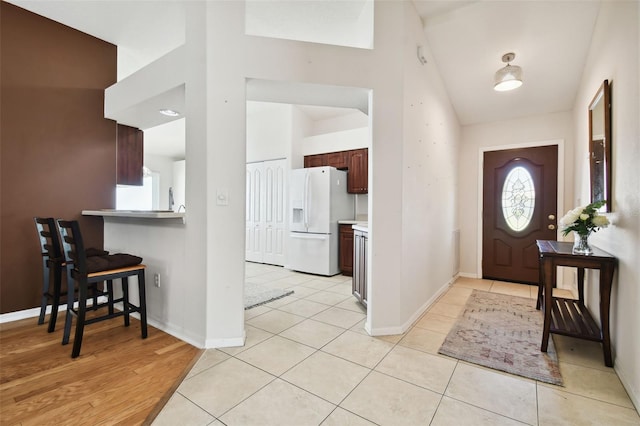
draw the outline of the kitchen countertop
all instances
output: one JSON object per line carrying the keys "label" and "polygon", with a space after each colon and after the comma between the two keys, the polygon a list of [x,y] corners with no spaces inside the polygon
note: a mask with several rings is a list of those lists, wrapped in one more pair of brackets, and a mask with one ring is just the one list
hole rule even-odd
{"label": "kitchen countertop", "polygon": [[357,225],[361,225],[366,226],[368,225],[368,221],[366,220],[340,220],[339,219],[338,224]]}
{"label": "kitchen countertop", "polygon": [[369,231],[367,222],[362,223],[354,224],[352,227],[352,229],[359,231],[368,233]]}
{"label": "kitchen countertop", "polygon": [[105,209],[99,210],[83,210],[81,215],[90,216],[116,217],[149,219],[181,219],[184,223],[185,213],[183,212],[178,213],[170,210],[127,210]]}

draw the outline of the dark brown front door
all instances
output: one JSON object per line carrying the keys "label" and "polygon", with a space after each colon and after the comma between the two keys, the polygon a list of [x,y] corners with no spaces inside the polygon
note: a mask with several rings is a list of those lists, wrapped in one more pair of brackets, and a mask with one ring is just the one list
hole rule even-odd
{"label": "dark brown front door", "polygon": [[557,145],[540,147],[484,152],[483,187],[483,253],[482,262],[483,278],[514,282],[538,284],[538,256],[536,240],[556,240],[557,212]]}

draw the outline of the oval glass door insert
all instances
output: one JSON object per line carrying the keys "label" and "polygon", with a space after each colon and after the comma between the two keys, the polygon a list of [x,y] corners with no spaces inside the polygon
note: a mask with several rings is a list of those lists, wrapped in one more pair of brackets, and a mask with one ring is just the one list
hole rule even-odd
{"label": "oval glass door insert", "polygon": [[505,180],[502,191],[502,211],[506,222],[512,231],[522,231],[528,226],[533,216],[535,204],[535,189],[533,180],[531,174],[523,167],[519,166],[512,169],[508,174]]}

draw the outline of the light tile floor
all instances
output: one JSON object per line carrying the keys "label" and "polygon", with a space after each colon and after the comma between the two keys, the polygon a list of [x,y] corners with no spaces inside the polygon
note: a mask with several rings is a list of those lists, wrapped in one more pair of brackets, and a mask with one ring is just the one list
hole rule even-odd
{"label": "light tile floor", "polygon": [[473,289],[477,289],[535,298],[538,287],[486,280],[459,278],[450,288],[403,336],[370,337],[364,330],[365,312],[352,296],[350,278],[342,276],[325,278],[293,272],[279,267],[247,263],[247,280],[295,290],[291,296],[245,311],[247,339],[244,347],[207,350],[154,421],[153,425],[325,425],[588,425],[640,425],[640,418],[614,370],[603,365],[600,344],[554,335],[565,387],[554,386],[481,367],[437,354],[438,349]]}

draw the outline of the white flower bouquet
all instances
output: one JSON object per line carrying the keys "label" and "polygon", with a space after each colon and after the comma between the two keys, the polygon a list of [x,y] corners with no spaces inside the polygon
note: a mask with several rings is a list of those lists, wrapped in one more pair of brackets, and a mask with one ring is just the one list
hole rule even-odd
{"label": "white flower bouquet", "polygon": [[592,203],[586,206],[581,206],[569,211],[565,216],[560,219],[560,224],[564,235],[566,235],[573,231],[580,235],[584,235],[588,236],[591,232],[595,232],[602,228],[606,228],[610,223],[607,217],[599,214],[598,209],[604,205],[606,201],[602,200],[597,202]]}

